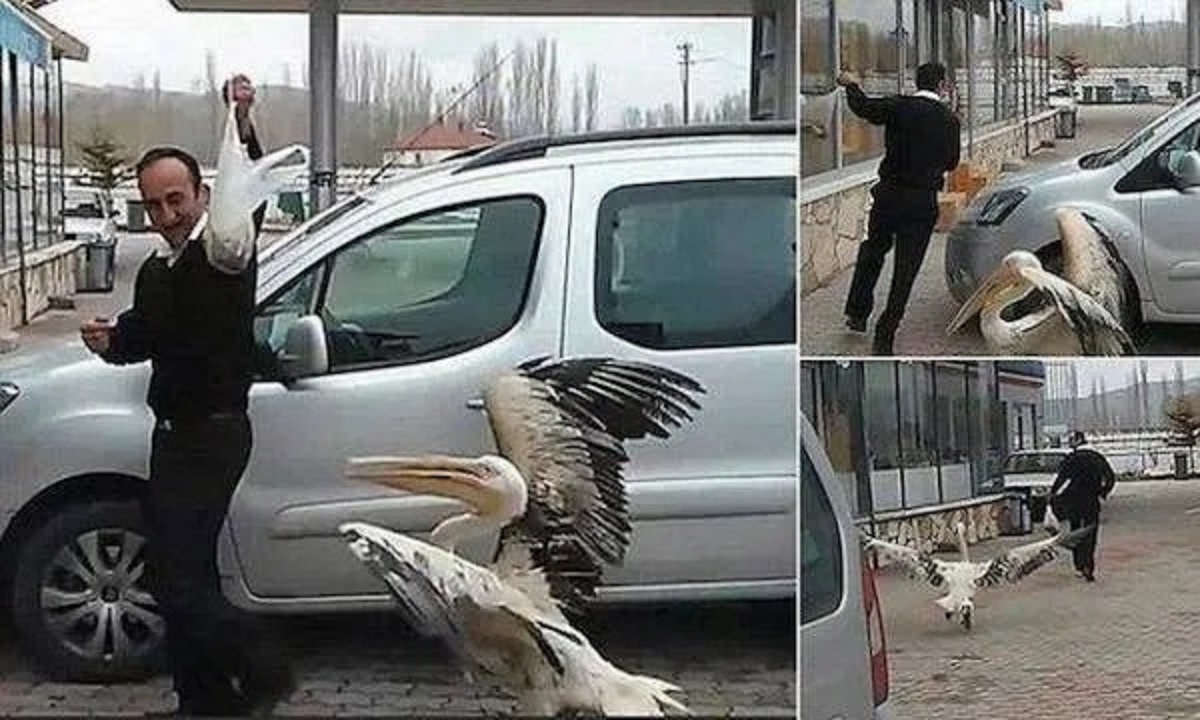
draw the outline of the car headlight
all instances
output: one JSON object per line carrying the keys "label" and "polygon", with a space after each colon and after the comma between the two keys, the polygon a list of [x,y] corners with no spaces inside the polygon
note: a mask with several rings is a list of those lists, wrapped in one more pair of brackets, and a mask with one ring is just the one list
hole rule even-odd
{"label": "car headlight", "polygon": [[0,413],[20,394],[19,387],[10,382],[0,382]]}
{"label": "car headlight", "polygon": [[978,225],[999,225],[1010,215],[1029,194],[1028,190],[1024,188],[1018,188],[998,191],[986,200],[977,220]]}

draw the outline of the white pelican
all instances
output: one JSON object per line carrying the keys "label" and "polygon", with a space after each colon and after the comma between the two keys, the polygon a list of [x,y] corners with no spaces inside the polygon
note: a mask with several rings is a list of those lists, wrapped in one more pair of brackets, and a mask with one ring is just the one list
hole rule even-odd
{"label": "white pelican", "polygon": [[[494,380],[484,393],[484,404],[500,455],[467,458],[441,456],[351,458],[346,475],[408,492],[438,495],[464,501],[470,511],[447,519],[433,529],[430,544],[364,523],[346,523],[340,529],[355,555],[384,582],[415,629],[446,642],[464,665],[490,673],[519,700],[522,714],[599,713],[606,715],[665,715],[667,711],[688,712],[686,706],[668,694],[681,690],[668,682],[624,672],[606,661],[564,615],[563,609],[581,610],[600,580],[602,564],[622,562],[631,531],[621,467],[628,461],[621,441],[653,435],[664,439],[699,407],[689,393],[702,393],[704,388],[686,376],[648,364],[585,357],[546,364],[538,360]],[[501,531],[495,562],[485,569],[454,554],[455,546],[466,539]]]}
{"label": "white pelican", "polygon": [[1018,250],[1008,254],[994,273],[984,281],[964,303],[947,328],[948,335],[954,333],[976,315],[980,315],[980,329],[990,349],[997,355],[1117,355],[1135,353],[1135,348],[1120,320],[1127,299],[1120,264],[1098,232],[1078,210],[1060,207],[1055,214],[1062,246],[1063,278],[1048,272],[1033,253]]}
{"label": "white pelican", "polygon": [[947,594],[933,601],[942,608],[948,620],[957,615],[964,629],[970,630],[974,611],[974,598],[978,589],[997,586],[1003,583],[1015,583],[1056,558],[1058,548],[1071,548],[1095,529],[1094,525],[1067,532],[1061,532],[1053,537],[1012,548],[986,562],[972,562],[969,558],[964,526],[960,521],[956,526],[960,557],[959,561],[944,561],[909,547],[877,539],[863,533],[865,548],[872,548],[899,563],[911,577],[922,580]]}

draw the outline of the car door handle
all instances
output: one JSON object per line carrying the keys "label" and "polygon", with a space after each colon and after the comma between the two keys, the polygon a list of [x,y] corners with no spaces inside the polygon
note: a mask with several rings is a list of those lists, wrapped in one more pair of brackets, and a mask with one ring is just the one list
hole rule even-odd
{"label": "car door handle", "polygon": [[473,398],[466,401],[465,405],[469,409],[481,411],[485,409],[485,406],[483,398]]}

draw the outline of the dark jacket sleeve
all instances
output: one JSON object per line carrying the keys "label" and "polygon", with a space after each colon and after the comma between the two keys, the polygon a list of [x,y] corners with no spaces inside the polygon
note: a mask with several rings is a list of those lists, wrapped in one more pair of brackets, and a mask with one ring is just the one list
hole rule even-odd
{"label": "dark jacket sleeve", "polygon": [[947,141],[948,145],[947,150],[947,164],[945,168],[948,171],[954,170],[960,163],[961,145],[961,123],[958,117],[952,113],[949,113],[948,134]]}
{"label": "dark jacket sleeve", "polygon": [[109,349],[99,356],[106,362],[119,365],[143,362],[151,357],[152,349],[152,333],[148,320],[147,303],[152,301],[148,297],[151,291],[152,258],[148,258],[139,269],[135,282],[132,307],[120,314],[109,338]]}
{"label": "dark jacket sleeve", "polygon": [[859,85],[847,85],[846,90],[846,96],[848,105],[855,114],[873,124],[878,125],[884,125],[890,121],[894,115],[896,102],[895,97],[869,98]]}

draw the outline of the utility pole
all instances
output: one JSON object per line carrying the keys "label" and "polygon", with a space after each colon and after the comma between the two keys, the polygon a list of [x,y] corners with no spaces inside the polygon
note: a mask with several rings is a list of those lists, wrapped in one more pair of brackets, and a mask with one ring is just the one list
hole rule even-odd
{"label": "utility pole", "polygon": [[694,46],[690,41],[685,41],[676,46],[681,53],[681,60],[680,60],[682,79],[682,117],[684,126],[689,124],[689,94],[690,66],[696,62],[691,59],[691,52]]}

